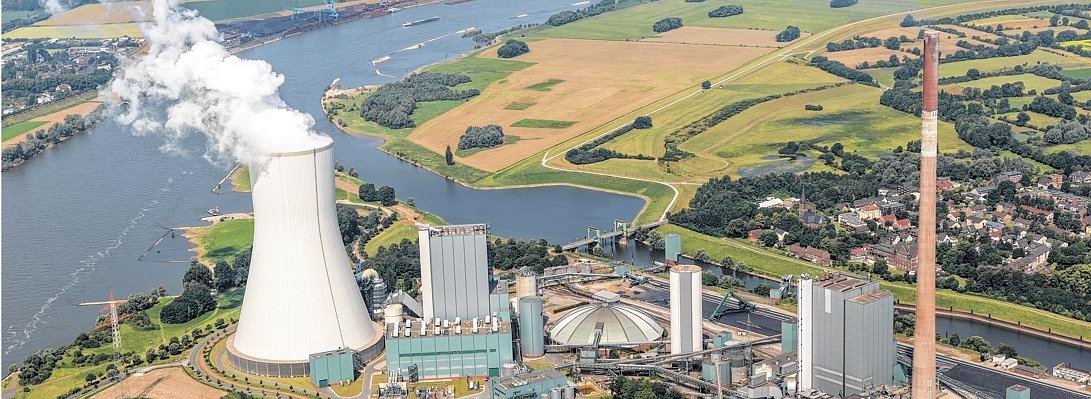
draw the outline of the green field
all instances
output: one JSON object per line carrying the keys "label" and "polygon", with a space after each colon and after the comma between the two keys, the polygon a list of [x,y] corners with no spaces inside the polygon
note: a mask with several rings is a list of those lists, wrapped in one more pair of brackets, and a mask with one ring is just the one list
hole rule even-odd
{"label": "green field", "polygon": [[[1063,119],[1042,114],[1030,111],[1024,111],[1030,118],[1029,124],[1038,128],[1045,128],[1060,123]],[[998,116],[1005,116],[1010,121],[1014,121],[1019,113],[1020,112],[1008,112],[1010,113],[996,115]]]}
{"label": "green field", "polygon": [[544,119],[523,119],[511,124],[512,127],[534,128],[557,129],[563,129],[571,126],[577,122],[571,121],[548,120]]}
{"label": "green field", "polygon": [[1034,90],[1040,93],[1046,89],[1060,86],[1060,81],[1031,74],[1022,74],[1022,75],[990,77],[961,83],[942,86],[946,89],[949,88],[955,88],[961,92],[961,89],[969,87],[976,88],[983,90],[991,88],[993,86],[1000,86],[1005,83],[1023,82],[1025,91]]}
{"label": "green field", "polygon": [[[651,37],[657,34],[651,29],[654,22],[664,17],[680,17],[685,25],[729,28],[758,29],[780,31],[789,25],[794,25],[807,32],[819,32],[851,22],[893,13],[929,7],[959,3],[959,0],[892,0],[880,2],[861,2],[851,7],[834,9],[829,7],[829,2],[824,0],[737,0],[729,2],[704,2],[688,3],[681,0],[661,0],[652,3],[607,13],[554,28],[547,28],[533,35],[544,37],[582,38],[612,40],[630,40]],[[707,13],[723,4],[737,4],[743,7],[745,13],[727,18],[708,18]]]}
{"label": "green field", "polygon": [[[716,263],[725,256],[731,256],[737,264],[740,261],[753,268],[756,273],[774,278],[789,274],[799,275],[804,273],[816,276],[835,268],[826,268],[753,245],[744,239],[732,239],[709,236],[672,224],[658,227],[659,234],[675,233],[682,236],[683,252],[692,256],[699,249],[704,249]],[[1045,311],[971,294],[961,294],[949,290],[939,289],[937,293],[937,308],[952,308],[963,311],[973,311],[978,314],[990,314],[995,318],[1037,327],[1072,336],[1086,335],[1091,327],[1091,323],[1069,318]],[[905,303],[914,303],[916,296],[914,287],[905,283],[882,282],[881,286],[895,294],[898,301]]]}
{"label": "green field", "polygon": [[525,110],[536,104],[536,103],[513,102],[504,108],[506,110]]}
{"label": "green field", "polygon": [[552,90],[552,87],[560,83],[564,82],[564,80],[558,79],[548,79],[548,80],[526,87],[527,90],[541,91],[543,92]]}
{"label": "green field", "polygon": [[183,7],[195,10],[202,16],[214,21],[238,18],[282,11],[294,7],[308,7],[325,4],[323,0],[202,0],[200,1],[191,1],[183,3]]}
{"label": "green field", "polygon": [[1012,57],[1002,57],[946,63],[941,64],[939,70],[941,77],[963,76],[970,69],[977,69],[982,72],[991,72],[1011,68],[1017,65],[1021,65],[1025,68],[1031,67],[1040,63],[1048,63],[1062,66],[1064,69],[1075,68],[1091,67],[1091,60],[1072,55],[1066,56],[1040,49],[1030,54]]}
{"label": "green field", "polygon": [[40,107],[4,117],[2,123],[4,127],[28,121],[63,110],[93,99],[97,97],[98,93],[94,91],[91,91],[50,103]]}
{"label": "green field", "polygon": [[1074,78],[1083,79],[1087,79],[1091,78],[1091,67],[1086,68],[1072,69],[1066,69],[1061,72],[1066,75]]}
{"label": "green field", "polygon": [[235,254],[251,246],[253,241],[254,220],[250,219],[238,219],[219,222],[211,226],[193,229],[191,239],[205,251],[202,258],[205,263],[212,264],[221,261],[231,262]]}
{"label": "green field", "polygon": [[11,21],[28,17],[38,14],[41,11],[30,11],[4,10],[1,14],[2,23],[6,24]]}
{"label": "green field", "polygon": [[[394,244],[400,243],[404,238],[413,241],[417,239],[418,233],[417,227],[413,224],[406,221],[400,220],[381,232],[370,240],[365,246],[365,252],[373,256],[377,251],[379,247],[388,247]],[[441,218],[432,214],[418,210],[423,222],[428,224],[437,225],[448,224]]]}
{"label": "green field", "polygon": [[2,141],[6,141],[13,138],[23,135],[47,123],[44,121],[27,121],[8,126],[2,127]]}

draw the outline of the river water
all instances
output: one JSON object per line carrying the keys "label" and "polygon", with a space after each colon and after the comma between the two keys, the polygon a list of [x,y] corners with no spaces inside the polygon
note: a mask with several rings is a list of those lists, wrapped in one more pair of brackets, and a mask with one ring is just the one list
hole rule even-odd
{"label": "river water", "polygon": [[[1037,360],[1047,367],[1051,367],[1061,362],[1072,363],[1076,368],[1091,369],[1091,350],[1082,349],[1033,336],[971,320],[963,320],[937,315],[937,333],[945,336],[956,333],[963,339],[972,336],[982,336],[994,346],[1004,343],[1014,346],[1020,355]],[[617,244],[604,246],[608,256],[616,260],[641,266],[650,266],[653,261],[663,262],[664,256],[663,251],[656,251],[641,242],[628,241],[628,244]],[[745,284],[747,289],[751,289],[764,282],[774,288],[779,286],[779,281],[775,281],[759,276],[738,272],[733,275]],[[725,274],[719,266],[683,258],[683,263],[697,264],[710,273],[717,275]]]}
{"label": "river water", "polygon": [[[113,291],[118,298],[162,285],[175,294],[190,255],[188,243],[179,236],[171,238],[168,228],[199,225],[208,208],[219,207],[222,212],[250,211],[249,195],[225,191],[219,196],[209,190],[227,172],[228,166],[213,166],[201,158],[204,143],[196,138],[185,141],[186,154],[167,154],[159,150],[163,140],[157,137],[134,137],[112,122],[106,120],[89,132],[41,154],[29,162],[2,175],[3,306],[2,367],[6,368],[37,350],[70,342],[78,332],[93,326],[99,306],[77,307],[80,302],[103,300]],[[317,130],[335,138],[335,159],[359,171],[362,178],[375,184],[394,186],[400,199],[413,198],[417,206],[455,223],[487,222],[495,235],[528,239],[541,238],[559,242],[582,235],[589,224],[608,228],[614,219],[632,220],[645,202],[640,198],[568,187],[549,187],[503,190],[472,190],[377,150],[379,139],[353,137],[340,133],[322,114],[319,98],[328,84],[339,76],[344,86],[387,83],[417,68],[472,50],[475,43],[456,34],[432,41],[421,49],[399,52],[377,73],[370,60],[472,26],[490,33],[520,24],[541,22],[557,11],[576,8],[571,0],[478,0],[457,5],[439,4],[409,8],[390,16],[361,20],[292,37],[241,53],[242,57],[264,59],[287,78],[280,95],[290,105],[315,117]],[[439,21],[403,29],[402,23],[438,15]],[[140,261],[141,255],[166,233],[165,241]]]}

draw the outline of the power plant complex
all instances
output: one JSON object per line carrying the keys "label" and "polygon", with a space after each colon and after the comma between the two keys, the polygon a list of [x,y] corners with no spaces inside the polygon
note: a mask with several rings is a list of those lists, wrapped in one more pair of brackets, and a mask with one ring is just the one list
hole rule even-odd
{"label": "power plant complex", "polygon": [[[663,262],[643,267],[618,262],[563,258],[568,264],[498,270],[490,258],[489,228],[484,224],[416,225],[420,266],[419,290],[396,291],[375,272],[351,265],[337,226],[332,140],[327,138],[313,147],[271,154],[250,166],[255,224],[252,262],[238,327],[227,343],[227,359],[239,370],[256,375],[282,377],[308,376],[319,387],[353,381],[366,364],[384,357],[387,382],[378,387],[380,397],[407,397],[410,384],[423,380],[484,381],[478,389],[495,398],[569,399],[607,387],[612,377],[629,373],[657,376],[689,394],[739,398],[909,397],[932,398],[938,394],[935,360],[935,185],[938,46],[935,32],[925,32],[919,254],[915,350],[911,361],[898,351],[893,332],[894,296],[869,279],[844,273],[784,277],[765,299],[741,294],[729,286],[723,292],[704,289],[708,270],[697,264],[683,264],[681,236],[666,234]],[[796,317],[753,302],[769,304],[795,296]],[[430,393],[426,387],[417,396],[448,397],[450,392]]]}

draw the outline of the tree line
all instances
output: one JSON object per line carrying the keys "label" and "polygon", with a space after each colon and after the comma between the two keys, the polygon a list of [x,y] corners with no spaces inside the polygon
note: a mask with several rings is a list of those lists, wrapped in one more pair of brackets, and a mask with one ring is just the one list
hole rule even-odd
{"label": "tree line", "polygon": [[828,42],[826,48],[828,52],[832,52],[847,51],[857,49],[884,47],[893,50],[899,50],[902,43],[911,41],[906,35],[892,36],[885,39],[881,39],[877,37],[857,36],[852,39],[847,39],[839,43]]}
{"label": "tree line", "polygon": [[584,8],[574,11],[565,10],[552,15],[547,19],[546,24],[553,26],[559,26],[585,18],[643,3],[649,0],[604,0]]}
{"label": "tree line", "polygon": [[599,147],[602,145],[641,126],[648,126],[640,128],[646,129],[651,127],[651,116],[643,116],[637,118],[633,122],[595,139],[590,142],[569,150],[565,153],[565,157],[568,162],[579,165],[595,163],[614,158],[650,160],[655,158],[642,154],[632,155],[625,154],[614,150]]}
{"label": "tree line", "polygon": [[368,183],[364,182],[358,189],[358,197],[365,202],[378,202],[383,206],[392,206],[396,204],[396,193],[394,188],[389,186],[382,186],[377,188],[373,183]]}
{"label": "tree line", "polygon": [[713,10],[708,13],[708,17],[713,18],[720,18],[732,16],[739,15],[743,13],[743,8],[738,5],[724,5],[726,6],[721,6]]}
{"label": "tree line", "polygon": [[878,87],[878,83],[875,82],[872,76],[858,70],[848,67],[837,61],[831,60],[823,56],[816,56],[811,59],[810,64],[811,65],[837,76],[845,78],[858,83],[870,86]]}
{"label": "tree line", "polygon": [[665,32],[682,27],[683,25],[682,19],[677,17],[668,17],[659,20],[654,23],[652,27],[654,32],[661,33]]}
{"label": "tree line", "polygon": [[784,31],[780,32],[774,37],[777,42],[790,42],[799,38],[801,32],[799,28],[794,26],[789,25]]}
{"label": "tree line", "polygon": [[66,115],[63,121],[53,125],[47,130],[40,129],[33,133],[28,133],[24,141],[12,146],[4,148],[0,153],[2,158],[2,169],[7,170],[28,160],[50,147],[74,135],[89,130],[97,121],[101,106],[86,117],[75,114]]}
{"label": "tree line", "polygon": [[463,100],[476,96],[480,93],[478,89],[458,90],[451,89],[455,86],[470,82],[471,78],[467,75],[424,72],[410,75],[401,81],[389,83],[382,86],[373,93],[367,96],[361,107],[360,115],[366,120],[374,122],[382,126],[393,129],[411,128],[416,126],[411,116],[419,102],[446,100]]}

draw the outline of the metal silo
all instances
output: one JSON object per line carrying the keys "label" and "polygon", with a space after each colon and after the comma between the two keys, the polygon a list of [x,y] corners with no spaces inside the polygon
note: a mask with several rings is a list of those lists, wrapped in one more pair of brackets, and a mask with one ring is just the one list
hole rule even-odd
{"label": "metal silo", "polygon": [[523,357],[540,357],[544,355],[544,339],[545,333],[543,315],[543,301],[540,297],[534,296],[530,296],[519,299],[519,328],[522,353]]}
{"label": "metal silo", "polygon": [[677,265],[670,270],[670,311],[671,315],[670,336],[672,354],[679,354],[695,352],[703,349],[702,284],[702,268],[692,265]]}

